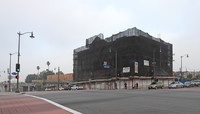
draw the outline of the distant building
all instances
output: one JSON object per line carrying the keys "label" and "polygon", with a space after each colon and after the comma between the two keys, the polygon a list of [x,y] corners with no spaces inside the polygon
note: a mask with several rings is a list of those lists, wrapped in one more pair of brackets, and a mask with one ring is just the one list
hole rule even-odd
{"label": "distant building", "polygon": [[[59,79],[64,81],[65,80],[73,80],[73,73],[68,73],[70,74],[59,74]],[[57,81],[58,79],[58,74],[54,75],[48,75],[47,77],[47,81]]]}
{"label": "distant building", "polygon": [[[164,41],[159,38],[156,38],[136,28],[132,28],[125,31],[115,34],[110,37],[104,39],[103,34],[96,35],[86,40],[86,45],[81,47],[74,50],[74,58],[73,56],[74,63],[73,68],[74,76],[74,80],[77,82],[89,81],[89,82],[97,80],[109,80],[111,81],[117,79],[115,78],[121,79],[125,79],[132,80],[140,77],[145,79],[149,79],[159,77],[172,77],[172,44],[168,43]],[[132,82],[132,87],[134,86]]]}
{"label": "distant building", "polygon": [[[70,74],[59,74],[59,85],[63,86],[69,84],[73,81],[73,73],[68,73]],[[56,75],[48,75],[47,77],[47,81],[46,79],[47,86],[57,86],[58,84],[58,74]]]}
{"label": "distant building", "polygon": [[183,72],[183,78],[194,79],[199,79],[199,72],[191,71],[186,71],[188,72]]}

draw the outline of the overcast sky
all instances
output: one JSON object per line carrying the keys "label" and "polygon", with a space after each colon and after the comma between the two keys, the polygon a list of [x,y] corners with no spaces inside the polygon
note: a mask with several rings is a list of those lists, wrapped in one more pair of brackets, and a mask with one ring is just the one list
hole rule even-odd
{"label": "overcast sky", "polygon": [[[200,0],[0,0],[0,37],[1,41],[0,46],[0,52],[1,56],[0,63],[0,82],[7,80],[7,68],[9,67],[9,53],[13,53],[17,52],[18,42],[18,36],[17,32],[34,32],[35,39],[31,39],[29,34],[21,36],[21,53],[20,62],[21,66],[20,81],[24,81],[27,75],[30,74],[37,73],[36,67],[40,65],[40,72],[48,68],[46,64],[48,60],[50,63],[50,70],[59,67],[65,73],[73,73],[73,49],[85,45],[85,40],[90,37],[100,33],[104,33],[104,37],[108,37],[119,32],[135,27],[155,37],[160,36],[165,41],[173,44],[174,62],[173,61],[174,66],[173,71],[179,71],[181,62],[180,57],[181,56],[189,53],[189,58],[183,57],[183,70],[194,71],[200,71],[200,55],[199,51],[200,43]],[[15,65],[17,62],[17,54],[12,55],[12,72],[15,72]],[[16,79],[12,79],[12,83],[16,81]],[[4,69],[6,73],[3,73]]]}

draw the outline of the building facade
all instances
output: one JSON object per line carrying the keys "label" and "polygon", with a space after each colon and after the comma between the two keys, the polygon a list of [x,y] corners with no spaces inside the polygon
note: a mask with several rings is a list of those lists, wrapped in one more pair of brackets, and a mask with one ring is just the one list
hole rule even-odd
{"label": "building facade", "polygon": [[59,76],[57,75],[48,75],[47,78],[46,83],[46,87],[54,86],[56,89],[59,83],[59,88],[61,86],[65,87],[64,86],[72,83],[73,81],[73,73],[68,73],[70,74],[59,74]]}
{"label": "building facade", "polygon": [[172,77],[172,59],[173,61],[172,54],[172,44],[166,42],[159,38],[156,38],[136,28],[132,28],[125,31],[115,34],[110,37],[104,39],[102,34],[97,35],[90,38],[86,40],[86,45],[81,47],[74,50],[73,60],[74,60],[73,68],[74,76],[74,81],[78,82],[100,80],[105,79],[109,80],[110,79],[118,79],[134,77],[144,77],[149,78],[164,77]]}

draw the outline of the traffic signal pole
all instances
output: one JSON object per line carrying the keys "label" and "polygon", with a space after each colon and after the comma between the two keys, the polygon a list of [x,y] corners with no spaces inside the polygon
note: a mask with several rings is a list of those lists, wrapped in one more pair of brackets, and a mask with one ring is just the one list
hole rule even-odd
{"label": "traffic signal pole", "polygon": [[[19,64],[20,54],[20,35],[21,35],[19,31],[18,36],[19,34],[18,47],[18,60],[17,64]],[[17,77],[18,75],[17,82],[17,88],[16,93],[19,93],[19,71],[17,71]]]}
{"label": "traffic signal pole", "polygon": [[[34,38],[33,33],[34,32],[30,32],[20,33],[21,32],[17,33],[19,35],[18,46],[18,59],[17,63],[20,67],[19,58],[20,60],[20,36],[28,33],[31,33],[31,36],[29,37]],[[18,76],[17,81],[17,88],[16,93],[19,93],[19,74],[20,70],[21,69],[17,70],[17,78]]]}

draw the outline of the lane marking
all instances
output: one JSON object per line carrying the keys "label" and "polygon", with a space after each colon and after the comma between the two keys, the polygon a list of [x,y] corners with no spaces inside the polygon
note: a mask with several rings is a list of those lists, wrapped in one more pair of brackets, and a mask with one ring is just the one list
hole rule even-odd
{"label": "lane marking", "polygon": [[70,108],[66,107],[62,105],[52,101],[41,97],[31,95],[27,95],[27,94],[24,96],[29,96],[43,100],[48,102],[60,108],[65,110],[74,114],[83,114],[79,112]]}

